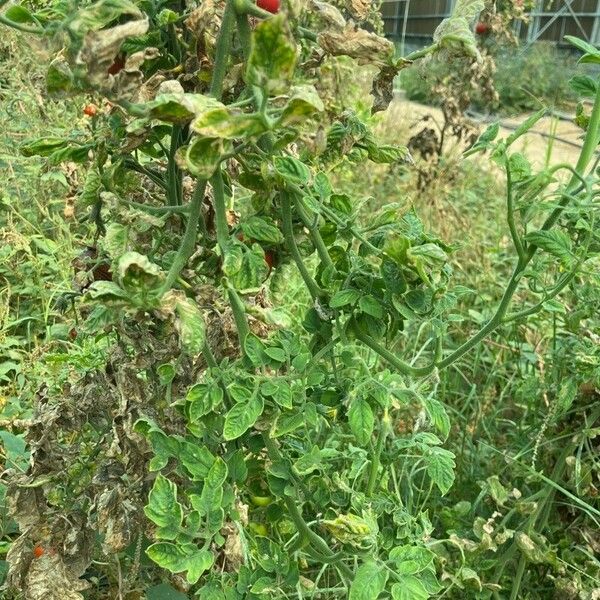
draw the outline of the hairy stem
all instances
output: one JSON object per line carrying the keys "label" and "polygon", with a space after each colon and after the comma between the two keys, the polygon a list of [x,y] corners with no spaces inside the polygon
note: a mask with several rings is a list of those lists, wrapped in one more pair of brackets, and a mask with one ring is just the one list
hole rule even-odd
{"label": "hairy stem", "polygon": [[218,99],[222,97],[222,88],[225,77],[232,44],[233,31],[235,20],[234,0],[227,0],[227,2],[222,19],[221,28],[216,48],[215,59],[215,64],[210,89],[210,95]]}
{"label": "hairy stem", "polygon": [[193,197],[189,207],[189,213],[185,231],[177,254],[170,268],[163,286],[163,292],[168,291],[174,284],[189,258],[193,253],[195,247],[198,227],[201,216],[201,211],[207,182],[204,180],[197,180]]}
{"label": "hairy stem", "polygon": [[318,228],[318,221],[312,220],[307,213],[301,198],[295,194],[294,197],[294,203],[298,214],[308,230],[322,263],[327,267],[333,268],[333,264],[329,253]]}
{"label": "hairy stem", "polygon": [[[225,195],[222,172],[219,168],[211,179],[214,195],[215,222],[217,234],[217,240],[222,256],[226,253],[229,240],[229,230],[227,219]],[[243,302],[235,289],[228,287],[227,291],[230,304],[232,309],[238,335],[241,351],[244,352],[244,343],[247,336],[250,332],[246,316],[246,309]]]}
{"label": "hairy stem", "polygon": [[282,227],[287,248],[296,264],[299,271],[313,299],[323,296],[323,292],[317,284],[309,272],[299,251],[294,236],[292,221],[292,211],[290,197],[288,191],[282,191],[280,195],[282,212]]}

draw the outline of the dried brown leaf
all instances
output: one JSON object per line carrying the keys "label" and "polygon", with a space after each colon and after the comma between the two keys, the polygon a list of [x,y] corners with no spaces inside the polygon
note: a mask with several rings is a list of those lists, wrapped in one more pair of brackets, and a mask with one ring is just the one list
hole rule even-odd
{"label": "dried brown leaf", "polygon": [[391,41],[374,33],[356,27],[349,23],[342,31],[331,30],[320,33],[317,38],[318,43],[325,52],[334,56],[345,55],[359,60],[360,63],[385,65],[390,63],[395,53],[395,46]]}

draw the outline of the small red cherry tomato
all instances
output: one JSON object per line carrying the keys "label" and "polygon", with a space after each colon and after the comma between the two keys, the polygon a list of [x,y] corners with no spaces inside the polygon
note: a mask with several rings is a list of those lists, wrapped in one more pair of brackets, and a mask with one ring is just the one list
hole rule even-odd
{"label": "small red cherry tomato", "polygon": [[277,13],[280,8],[280,0],[257,0],[256,4],[260,8],[273,14]]}
{"label": "small red cherry tomato", "polygon": [[36,545],[33,550],[33,554],[35,558],[39,558],[45,554],[45,549],[40,545]]}
{"label": "small red cherry tomato", "polygon": [[91,117],[93,117],[97,115],[98,109],[96,105],[93,104],[89,104],[84,107],[83,112],[86,116]]}
{"label": "small red cherry tomato", "polygon": [[482,22],[478,22],[475,28],[475,32],[479,35],[483,35],[489,32],[489,26],[486,24]]}

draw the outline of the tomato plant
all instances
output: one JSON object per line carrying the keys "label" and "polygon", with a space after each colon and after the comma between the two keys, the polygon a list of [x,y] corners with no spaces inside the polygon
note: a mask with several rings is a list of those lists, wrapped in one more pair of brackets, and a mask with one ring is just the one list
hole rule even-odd
{"label": "tomato plant", "polygon": [[[34,452],[30,470],[12,481],[15,515],[22,528],[21,546],[36,532],[21,508],[40,505],[36,524],[50,530],[58,548],[52,564],[68,590],[78,594],[98,536],[105,555],[144,553],[154,564],[200,598],[275,598],[314,595],[355,600],[427,598],[443,591],[437,572],[439,554],[426,498],[447,494],[454,482],[455,455],[443,446],[453,426],[444,405],[436,398],[440,372],[457,363],[492,332],[534,314],[569,285],[589,256],[593,238],[593,159],[600,120],[600,85],[588,82],[585,94],[595,98],[578,164],[560,164],[537,173],[513,144],[547,112],[543,108],[504,140],[496,123],[483,133],[467,154],[488,153],[507,177],[506,231],[514,247],[513,269],[500,302],[475,334],[457,344],[458,309],[471,292],[452,283],[452,247],[429,231],[415,211],[383,200],[368,206],[368,226],[360,223],[360,200],[340,190],[345,169],[358,169],[369,163],[411,165],[407,147],[380,143],[369,115],[335,110],[319,87],[322,64],[342,56],[373,67],[373,114],[391,101],[393,80],[398,71],[420,59],[478,58],[472,26],[483,6],[481,0],[459,0],[452,15],[438,27],[432,46],[398,59],[392,42],[349,21],[332,4],[233,0],[190,8],[179,2],[101,0],[82,4],[63,2],[37,13],[9,12],[2,22],[45,37],[56,51],[47,71],[48,92],[59,97],[90,93],[107,106],[82,133],[24,141],[21,153],[47,159],[49,166],[69,161],[86,173],[77,206],[90,228],[90,253],[80,275],[78,302],[87,320],[76,339],[102,338],[108,358],[102,368],[77,365],[81,377],[40,399],[39,413],[60,422],[67,431],[49,436],[37,423],[27,435]],[[292,314],[273,303],[281,282],[298,281],[302,292]],[[11,585],[29,592],[28,564],[16,550],[9,558]],[[534,299],[511,311],[513,299],[526,281]],[[415,356],[408,356],[408,338],[422,343]],[[584,47],[590,60],[600,62],[598,50]]]}

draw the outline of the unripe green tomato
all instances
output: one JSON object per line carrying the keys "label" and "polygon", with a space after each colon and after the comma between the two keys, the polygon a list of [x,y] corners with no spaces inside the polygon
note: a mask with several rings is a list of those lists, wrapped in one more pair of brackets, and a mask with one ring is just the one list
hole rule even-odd
{"label": "unripe green tomato", "polygon": [[267,506],[272,503],[273,498],[270,496],[254,496],[254,495],[250,497],[252,504],[259,507],[263,507]]}
{"label": "unripe green tomato", "polygon": [[266,526],[264,524],[255,522],[249,522],[248,526],[251,531],[255,534],[257,535],[266,537],[268,534],[268,530]]}

